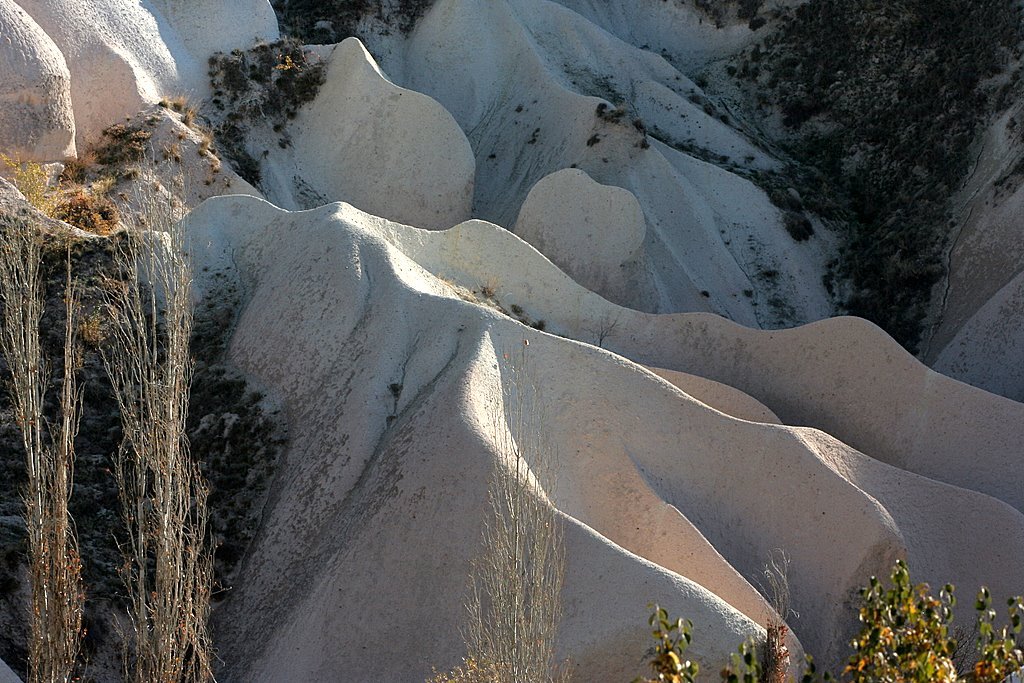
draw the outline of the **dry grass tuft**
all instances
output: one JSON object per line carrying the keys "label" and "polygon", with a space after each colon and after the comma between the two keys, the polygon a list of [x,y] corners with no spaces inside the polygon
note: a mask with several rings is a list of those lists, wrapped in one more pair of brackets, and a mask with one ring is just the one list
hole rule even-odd
{"label": "dry grass tuft", "polygon": [[111,235],[120,225],[120,214],[115,204],[104,196],[93,194],[81,188],[67,192],[59,201],[53,213],[53,217],[86,231],[103,236]]}

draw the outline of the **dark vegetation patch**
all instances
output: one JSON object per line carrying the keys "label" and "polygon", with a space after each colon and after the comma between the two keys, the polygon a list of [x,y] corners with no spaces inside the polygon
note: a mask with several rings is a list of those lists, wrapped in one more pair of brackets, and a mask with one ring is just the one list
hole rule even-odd
{"label": "dark vegetation patch", "polygon": [[259,521],[263,499],[286,441],[286,429],[282,417],[275,411],[266,409],[263,394],[252,387],[241,373],[226,357],[227,347],[240,301],[240,293],[223,277],[217,277],[223,284],[207,295],[202,308],[196,314],[191,346],[196,363],[187,426],[192,455],[200,461],[211,488],[209,502],[211,525],[217,542],[214,601],[219,598],[218,591],[228,589],[235,568],[252,540]]}
{"label": "dark vegetation patch", "polygon": [[298,39],[287,38],[278,42],[261,44],[247,51],[235,50],[229,54],[217,53],[209,58],[209,75],[213,93],[212,105],[220,112],[220,122],[214,128],[216,139],[238,173],[249,183],[258,186],[261,176],[259,160],[252,156],[246,147],[247,130],[257,122],[269,122],[275,132],[282,133],[279,143],[285,148],[291,141],[282,132],[288,120],[293,119],[301,106],[313,100],[324,81],[326,66],[317,59],[308,57]]}
{"label": "dark vegetation patch", "polygon": [[120,221],[120,214],[115,204],[105,196],[93,193],[83,188],[79,188],[64,194],[58,202],[53,213],[53,217],[79,228],[98,235],[109,235],[119,227]]}
{"label": "dark vegetation patch", "polygon": [[[266,410],[262,398],[224,356],[240,296],[229,286],[206,299],[214,304],[197,310],[192,343],[195,366],[187,428],[192,455],[199,459],[210,485],[211,534],[215,543],[215,600],[218,588],[227,586],[258,525],[263,499],[284,443],[285,428],[279,416]],[[82,419],[76,443],[77,456],[70,509],[78,532],[86,594],[86,635],[82,648],[86,657],[118,647],[116,632],[107,621],[109,606],[120,604],[123,588],[117,571],[122,560],[114,539],[123,532],[111,460],[121,440],[120,418],[100,353],[110,333],[110,321],[102,305],[104,288],[123,280],[114,257],[122,232],[109,237],[70,241],[73,275],[79,280],[82,299],[78,326],[83,342],[79,380],[83,395]],[[7,366],[0,356],[0,463],[0,568],[0,608],[13,613],[25,607],[16,596],[27,559],[21,495],[26,479],[24,454],[6,386]],[[49,236],[44,248],[45,310],[41,328],[43,350],[51,368],[46,410],[52,420],[55,415],[63,358],[65,257],[68,242]],[[25,670],[27,632],[0,633],[0,658],[17,670]],[[11,221],[35,221],[29,210],[11,211],[0,205],[0,231]]]}
{"label": "dark vegetation patch", "polygon": [[877,322],[908,349],[916,350],[932,287],[943,275],[942,253],[949,227],[949,198],[960,186],[970,165],[969,151],[981,124],[994,112],[1004,107],[1017,86],[1017,72],[1002,82],[992,77],[1005,72],[1018,55],[1022,33],[1020,9],[1013,0],[813,0],[780,19],[779,30],[744,53],[734,65],[737,78],[753,81],[761,105],[776,105],[782,112],[784,124],[794,132],[790,151],[796,159],[817,169],[840,194],[838,216],[849,226],[839,273],[850,283],[847,311]]}
{"label": "dark vegetation patch", "polygon": [[118,124],[114,124],[103,131],[103,141],[96,149],[95,153],[97,162],[104,165],[120,165],[140,161],[144,158],[148,141],[152,138],[152,133],[140,127]]}
{"label": "dark vegetation patch", "polygon": [[387,5],[380,0],[271,0],[284,32],[308,44],[333,44],[351,36],[358,36],[360,24],[367,19],[377,19],[388,27],[393,27],[405,34],[410,33],[420,18],[432,7],[434,0],[395,0]]}
{"label": "dark vegetation patch", "polygon": [[765,0],[694,0],[694,5],[712,20],[719,29],[731,21],[734,17],[741,20],[747,20],[751,30],[756,30],[766,24],[765,19],[758,15]]}
{"label": "dark vegetation patch", "polygon": [[814,229],[810,220],[802,213],[798,211],[789,210],[784,212],[783,218],[785,227],[790,236],[797,242],[805,241],[814,235]]}

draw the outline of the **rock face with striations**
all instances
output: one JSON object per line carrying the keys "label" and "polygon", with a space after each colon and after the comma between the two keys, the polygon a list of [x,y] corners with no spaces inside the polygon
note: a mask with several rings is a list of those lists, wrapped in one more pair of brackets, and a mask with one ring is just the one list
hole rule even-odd
{"label": "rock face with striations", "polygon": [[71,93],[71,77],[63,55],[50,38],[29,15],[11,0],[0,0],[0,151],[21,160],[50,161],[75,155],[75,129]]}

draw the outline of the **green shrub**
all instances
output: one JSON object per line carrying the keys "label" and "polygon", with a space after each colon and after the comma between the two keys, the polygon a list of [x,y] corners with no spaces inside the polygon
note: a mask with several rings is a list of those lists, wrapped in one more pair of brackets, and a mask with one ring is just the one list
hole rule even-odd
{"label": "green shrub", "polygon": [[945,585],[937,599],[931,595],[926,584],[911,585],[908,567],[903,561],[898,561],[891,575],[891,587],[885,588],[877,577],[871,577],[869,586],[861,590],[862,605],[858,615],[863,628],[852,644],[855,651],[845,670],[855,683],[939,683],[957,681],[957,673],[953,658],[955,642],[949,633],[955,604],[952,585]]}
{"label": "green shrub", "polygon": [[731,655],[731,662],[720,673],[721,680],[725,683],[758,683],[763,680],[762,675],[762,668],[757,656],[754,643],[745,640],[739,647],[737,652]]}
{"label": "green shrub", "polygon": [[657,643],[652,651],[649,666],[654,674],[653,678],[637,677],[632,683],[693,683],[699,672],[699,664],[684,658],[685,651],[692,642],[692,622],[680,618],[670,621],[668,613],[664,608],[654,604],[652,614],[647,622],[653,629],[652,634]]}
{"label": "green shrub", "polygon": [[998,629],[993,625],[997,613],[991,607],[991,596],[987,588],[981,588],[976,601],[976,608],[978,612],[979,650],[979,660],[973,668],[974,683],[1000,683],[1013,673],[1024,669],[1024,654],[1021,643],[1017,643],[1017,636],[1021,633],[1024,604],[1020,596],[1007,600],[1009,621],[1008,625]]}
{"label": "green shrub", "polygon": [[[954,587],[946,584],[935,598],[926,584],[912,584],[907,563],[897,560],[887,587],[876,577],[871,577],[868,586],[860,590],[862,602],[859,612],[860,631],[851,644],[854,650],[843,672],[842,680],[855,683],[1001,683],[1011,675],[1024,670],[1024,643],[1018,641],[1024,622],[1024,598],[1018,596],[1008,600],[1007,625],[997,628],[989,591],[982,587],[975,604],[978,614],[978,657],[966,678],[959,676],[954,659],[958,643],[950,634],[955,604]],[[666,611],[658,606],[649,620],[657,645],[650,653],[649,665],[657,677],[635,679],[632,683],[692,683],[699,670],[696,664],[683,660],[683,653],[692,641],[692,623],[679,619],[671,622]],[[757,655],[757,644],[747,641],[740,646],[720,673],[721,680],[727,683],[773,683],[784,678],[784,672],[767,670]],[[840,680],[827,672],[819,673],[812,657],[808,656],[801,683],[817,683]]]}

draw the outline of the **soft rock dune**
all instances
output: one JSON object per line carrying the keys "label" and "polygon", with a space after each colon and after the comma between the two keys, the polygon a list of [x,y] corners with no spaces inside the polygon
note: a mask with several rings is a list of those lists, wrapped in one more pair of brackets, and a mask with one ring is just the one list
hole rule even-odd
{"label": "soft rock dune", "polygon": [[992,124],[984,136],[973,173],[959,194],[961,226],[954,235],[949,257],[949,273],[938,298],[936,321],[924,358],[937,370],[974,385],[1019,401],[1024,399],[1024,257],[1020,238],[1024,222],[1024,188],[1021,161],[1024,156],[1019,134],[1009,122],[1020,120],[1024,105],[1018,104]]}
{"label": "soft rock dune", "polygon": [[310,188],[322,199],[340,199],[387,218],[428,228],[446,228],[471,216],[475,163],[468,141],[450,114],[432,98],[391,84],[359,41],[351,37],[323,54],[327,63],[326,80],[314,101],[301,110],[291,133],[294,148],[283,153],[274,142],[268,181],[271,198],[295,205],[302,203],[294,197],[297,188]]}
{"label": "soft rock dune", "polygon": [[[1024,405],[945,377],[921,364],[875,325],[853,317],[833,318],[790,330],[766,331],[745,328],[718,317],[704,314],[650,315],[621,308],[578,286],[534,250],[496,226],[474,220],[437,236],[402,238],[403,249],[435,273],[472,289],[488,281],[505,304],[520,302],[531,318],[545,320],[549,330],[594,344],[604,335],[603,346],[644,365],[691,373],[732,386],[762,402],[786,424],[816,427],[883,462],[941,481],[994,496],[1024,512],[1024,468],[1020,467],[1024,444]],[[505,258],[492,262],[482,258],[486,253],[504,253]]]}
{"label": "soft rock dune", "polygon": [[193,59],[204,68],[210,56],[216,52],[226,52],[236,47],[244,49],[259,41],[274,42],[280,38],[276,16],[269,0],[235,0],[229,3],[218,0],[195,0],[185,3],[175,0],[150,0],[152,5],[172,27]]}
{"label": "soft rock dune", "polygon": [[[695,156],[725,158],[758,169],[774,169],[778,163],[729,124],[693,83],[661,57],[628,44],[564,6],[544,0],[439,0],[421,21],[408,43],[384,52],[383,66],[399,83],[431,95],[451,111],[471,142],[477,162],[474,216],[512,227],[530,190],[549,174],[577,166],[598,183],[628,189],[639,200],[646,222],[643,269],[631,305],[650,312],[712,310],[749,326],[773,326],[822,318],[832,311],[821,279],[832,245],[824,233],[797,245],[784,230],[782,216],[759,187]],[[612,299],[619,298],[614,284],[598,292]]]}
{"label": "soft rock dune", "polygon": [[772,411],[755,399],[730,386],[691,374],[651,367],[650,371],[677,387],[690,396],[730,416],[749,421],[773,424],[782,424]]}
{"label": "soft rock dune", "polygon": [[[203,267],[235,277],[247,292],[231,345],[232,359],[283,399],[294,438],[278,476],[260,533],[230,598],[217,610],[218,644],[231,680],[314,680],[341,670],[358,680],[368,676],[413,678],[456,661],[462,650],[457,634],[468,559],[478,550],[488,471],[506,456],[495,438],[494,402],[509,380],[508,357],[520,357],[539,390],[534,410],[557,466],[544,491],[566,520],[568,571],[561,647],[574,663],[576,680],[625,680],[636,673],[645,604],[653,599],[696,622],[695,656],[712,668],[771,612],[754,588],[769,554],[783,548],[792,560],[793,629],[806,648],[831,664],[840,658],[852,629],[856,590],[870,574],[884,574],[897,557],[907,557],[922,580],[991,586],[999,596],[1022,589],[1016,568],[1024,559],[1024,515],[987,495],[943,484],[868,457],[818,430],[739,420],[709,407],[623,357],[531,330],[490,309],[465,302],[435,272],[456,283],[476,259],[502,245],[509,264],[535,285],[582,291],[521,240],[478,221],[442,233],[416,230],[339,205],[290,214],[252,197],[209,199],[188,221]],[[693,319],[713,345],[708,316],[632,316],[618,337],[631,338],[645,322],[663,334],[662,348],[685,349],[695,342],[680,321]],[[390,662],[372,645],[397,619],[424,637],[403,646],[403,656]],[[742,368],[741,340],[768,356],[770,332],[752,341],[730,326],[720,329],[722,358]],[[545,312],[557,331],[571,309],[571,297]],[[934,382],[938,395],[964,400],[959,384]],[[589,317],[614,306],[586,293]],[[503,280],[498,297],[511,304],[518,283]],[[820,400],[809,378],[820,366],[801,376],[808,394]],[[973,458],[974,468],[991,473],[992,460]],[[788,370],[799,375],[795,355]]]}
{"label": "soft rock dune", "polygon": [[[102,130],[165,96],[187,95],[197,99],[206,95],[209,89],[206,60],[212,52],[249,46],[259,39],[275,39],[278,34],[267,0],[249,0],[229,6],[218,2],[188,3],[187,13],[169,0],[93,2],[89,0],[16,0],[21,7],[50,38],[62,54],[70,72],[70,84],[74,115],[76,144],[80,147],[96,139]],[[160,8],[169,9],[169,19],[161,13]],[[59,83],[54,86],[54,97],[60,94]],[[197,23],[202,24],[202,30],[196,30]]]}
{"label": "soft rock dune", "polygon": [[1024,273],[1020,273],[985,302],[960,329],[935,360],[934,369],[974,385],[1018,401],[1024,400]]}
{"label": "soft rock dune", "polygon": [[532,188],[519,213],[514,232],[544,254],[581,285],[593,291],[599,291],[622,305],[629,305],[637,289],[635,279],[643,255],[642,250],[646,227],[643,212],[635,197],[627,189],[597,184],[583,170],[565,169],[545,177]]}
{"label": "soft rock dune", "polygon": [[12,157],[24,160],[46,161],[75,155],[75,128],[71,100],[71,80],[67,65],[59,49],[33,19],[11,0],[0,0],[0,25],[4,34],[0,40],[0,150]]}
{"label": "soft rock dune", "polygon": [[[233,258],[250,295],[231,346],[234,359],[281,394],[292,421],[301,422],[278,481],[291,483],[273,492],[260,540],[244,570],[245,580],[222,610],[220,646],[234,680],[316,680],[339,670],[356,680],[381,677],[416,679],[436,664],[452,664],[462,652],[457,634],[468,559],[477,551],[488,475],[497,454],[488,402],[496,390],[498,349],[523,344],[518,327],[478,308],[440,295],[445,287],[354,222],[365,216],[352,210],[335,218],[335,208],[289,216],[258,200],[208,201],[190,219],[211,257]],[[720,598],[688,580],[635,557],[575,520],[566,520],[570,563],[583,565],[567,585],[565,633],[595,651],[622,654],[619,662],[577,660],[581,680],[593,680],[597,667],[618,679],[633,674],[637,651],[644,648],[642,627],[647,600],[659,600],[707,624],[704,644],[695,650],[711,661],[726,654],[729,642],[754,632],[754,625]],[[402,657],[381,661],[380,634],[390,631],[395,619],[423,636],[403,645]],[[622,595],[621,602],[607,601],[607,595]],[[397,397],[388,385],[402,386]]]}

